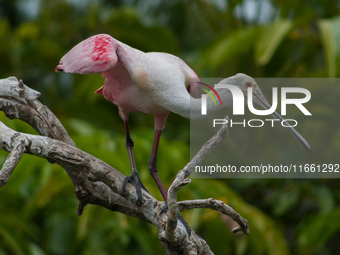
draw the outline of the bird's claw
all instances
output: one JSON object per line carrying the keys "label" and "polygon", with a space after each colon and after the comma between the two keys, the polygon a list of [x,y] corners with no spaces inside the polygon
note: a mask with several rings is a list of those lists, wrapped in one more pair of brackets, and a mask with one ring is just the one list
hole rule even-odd
{"label": "bird's claw", "polygon": [[141,190],[142,188],[149,193],[145,187],[142,183],[137,172],[133,172],[131,176],[128,176],[124,179],[121,192],[121,194],[124,198],[126,184],[130,182],[131,183],[135,186],[137,195],[137,206],[141,206],[143,204],[142,201],[142,194]]}
{"label": "bird's claw", "polygon": [[164,214],[168,209],[168,205],[166,202],[165,204],[162,208],[159,214],[160,216],[163,212]]}

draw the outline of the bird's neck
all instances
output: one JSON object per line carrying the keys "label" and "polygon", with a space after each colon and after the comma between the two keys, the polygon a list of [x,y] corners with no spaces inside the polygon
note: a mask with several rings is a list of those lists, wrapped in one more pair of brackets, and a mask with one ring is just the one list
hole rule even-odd
{"label": "bird's neck", "polygon": [[[217,92],[221,99],[222,103],[222,106],[217,97],[213,92],[212,94],[216,102],[216,105],[213,99],[208,95],[206,97],[206,109],[207,113],[217,111],[221,109],[222,108],[228,107],[232,107],[233,102],[232,95],[230,91],[226,89],[216,89]],[[198,119],[205,118],[206,115],[202,115],[202,99],[200,98],[196,99],[191,97],[190,100],[190,106],[186,111],[182,111],[184,112],[179,114],[187,118],[194,119]]]}

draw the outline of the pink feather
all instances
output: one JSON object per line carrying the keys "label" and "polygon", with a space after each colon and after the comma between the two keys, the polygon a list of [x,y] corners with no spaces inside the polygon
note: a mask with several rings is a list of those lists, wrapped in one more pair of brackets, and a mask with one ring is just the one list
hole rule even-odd
{"label": "pink feather", "polygon": [[118,58],[116,53],[117,51],[118,45],[117,41],[110,36],[103,34],[93,36],[81,42],[74,47],[60,60],[60,64],[56,67],[56,71],[63,71],[71,73],[78,73],[82,74],[95,73],[101,73],[106,72],[111,69],[117,64]]}

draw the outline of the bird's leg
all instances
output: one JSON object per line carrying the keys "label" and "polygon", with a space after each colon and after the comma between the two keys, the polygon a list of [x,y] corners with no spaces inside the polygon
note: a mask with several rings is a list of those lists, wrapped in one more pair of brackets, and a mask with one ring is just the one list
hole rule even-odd
{"label": "bird's leg", "polygon": [[134,143],[130,136],[129,128],[128,124],[128,120],[124,120],[124,124],[126,136],[126,145],[129,155],[131,165],[132,169],[132,175],[125,178],[123,182],[121,194],[124,196],[125,188],[128,182],[129,182],[135,185],[137,196],[137,205],[141,205],[142,203],[142,197],[141,188],[142,188],[147,191],[143,184],[141,182],[138,173],[136,169],[135,163],[133,155],[133,151]]}
{"label": "bird's leg", "polygon": [[150,161],[148,166],[150,173],[157,185],[160,191],[165,202],[166,204],[167,202],[167,192],[160,179],[157,172],[158,172],[158,170],[156,164],[157,154],[160,138],[162,130],[156,130],[155,133],[154,141],[151,156]]}
{"label": "bird's leg", "polygon": [[[152,152],[151,157],[149,164],[149,170],[151,175],[155,181],[160,191],[165,202],[165,206],[162,208],[161,213],[163,213],[168,209],[167,202],[167,192],[158,175],[158,170],[156,165],[156,161],[158,148],[159,143],[162,130],[157,130],[156,128],[155,134]],[[179,219],[185,227],[189,235],[190,235],[191,231],[191,229],[188,224],[180,213],[179,211],[178,213],[178,217]]]}

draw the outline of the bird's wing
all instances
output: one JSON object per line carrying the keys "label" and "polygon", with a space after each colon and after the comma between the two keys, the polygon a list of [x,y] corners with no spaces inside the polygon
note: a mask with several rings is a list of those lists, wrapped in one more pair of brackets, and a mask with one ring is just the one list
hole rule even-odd
{"label": "bird's wing", "polygon": [[118,63],[117,50],[119,47],[119,42],[110,36],[105,34],[100,34],[91,37],[81,42],[75,46],[65,55],[61,58],[60,63],[56,68],[56,72],[63,71],[73,73],[87,74],[90,73],[102,73],[106,72],[114,67]]}
{"label": "bird's wing", "polygon": [[178,57],[175,58],[177,58],[180,65],[181,70],[185,77],[185,82],[187,90],[192,97],[195,98],[200,98],[201,94],[201,90],[197,88],[202,86],[197,82],[200,82],[200,80],[198,76],[195,72],[195,71],[190,68],[183,60]]}
{"label": "bird's wing", "polygon": [[[148,94],[154,103],[168,110],[188,118],[190,117],[190,104],[192,100],[195,101],[200,97],[200,89],[196,88],[202,85],[196,82],[199,81],[197,74],[181,59],[171,54],[155,52],[151,52],[143,55],[141,59],[143,66],[146,71],[149,81]],[[140,86],[137,83],[136,86]]]}

